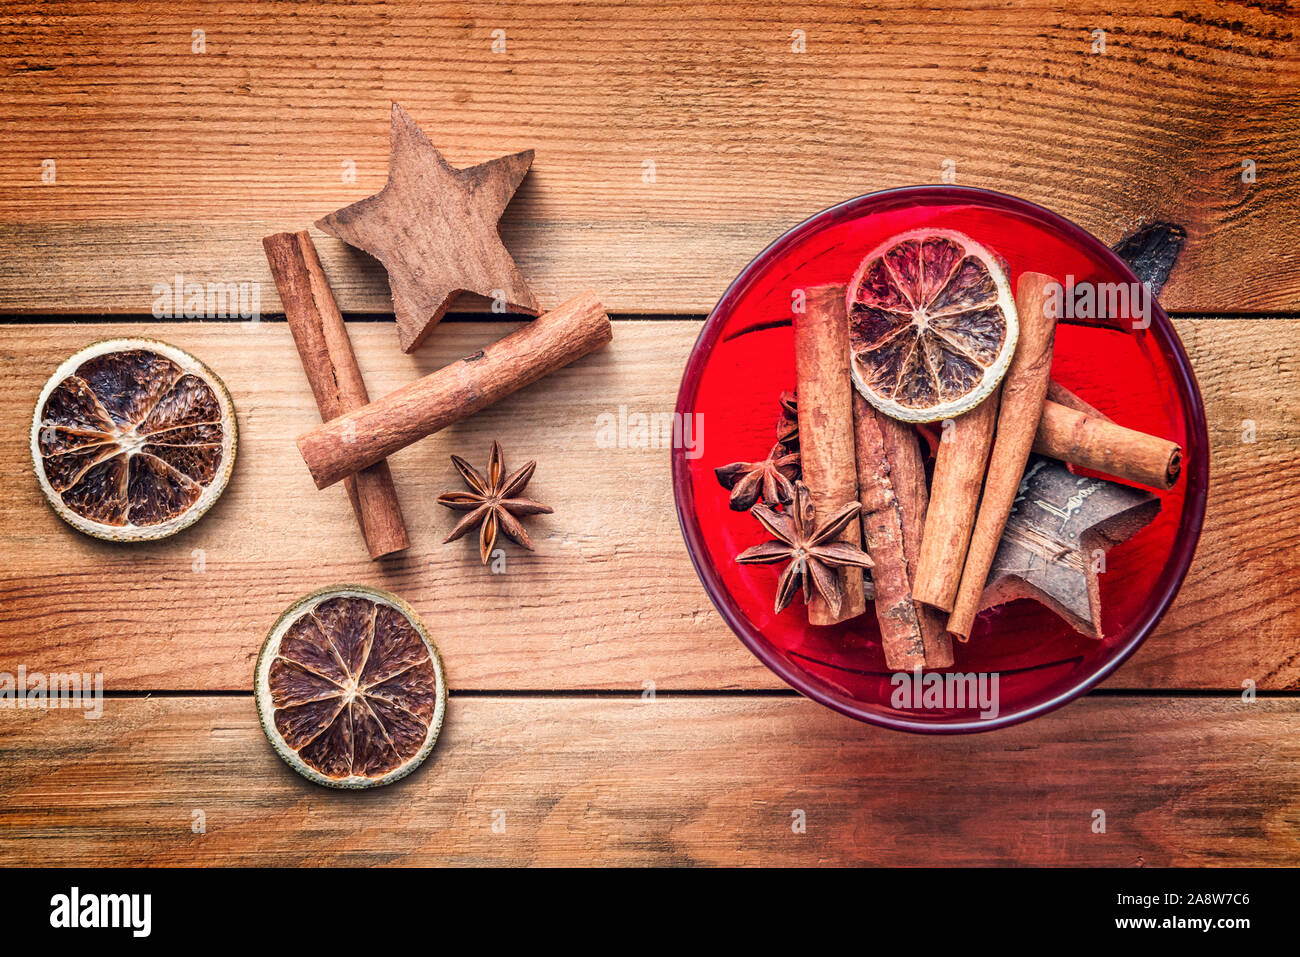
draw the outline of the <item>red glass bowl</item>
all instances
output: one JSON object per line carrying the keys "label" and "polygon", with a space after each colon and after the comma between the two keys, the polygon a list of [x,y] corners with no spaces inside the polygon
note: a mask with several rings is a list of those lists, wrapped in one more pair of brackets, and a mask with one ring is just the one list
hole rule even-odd
{"label": "red glass bowl", "polygon": [[1025,720],[1073,700],[1113,672],[1147,637],[1172,602],[1190,565],[1202,527],[1208,477],[1208,442],[1203,406],[1192,368],[1168,317],[1155,305],[1148,329],[1062,323],[1057,331],[1053,377],[1123,425],[1175,440],[1184,448],[1184,474],[1174,489],[1159,493],[1162,511],[1150,525],[1108,553],[1101,583],[1104,639],[1086,638],[1034,601],[1022,600],[982,612],[969,642],[957,646],[953,673],[998,673],[999,715],[982,719],[977,709],[909,709],[894,706],[895,678],[885,665],[873,614],[829,628],[809,627],[800,599],[779,616],[772,613],[777,567],[734,564],[735,554],[768,538],[750,514],[733,512],[712,471],[721,464],[762,458],[774,442],[780,392],[795,388],[791,312],[792,290],[827,282],[847,282],[865,254],[892,235],[927,226],[957,229],[994,250],[1007,262],[1013,289],[1022,270],[1037,270],[1065,282],[1138,282],[1126,264],[1091,234],[1044,208],[1010,196],[973,188],[925,186],[867,194],[819,213],[776,240],[739,274],[708,318],[685,367],[676,412],[694,417],[696,442],[679,443],[672,456],[675,501],[687,547],[704,587],[725,621],[758,658],[795,689],[820,703],[859,720],[899,730],[952,733],[988,730]]}

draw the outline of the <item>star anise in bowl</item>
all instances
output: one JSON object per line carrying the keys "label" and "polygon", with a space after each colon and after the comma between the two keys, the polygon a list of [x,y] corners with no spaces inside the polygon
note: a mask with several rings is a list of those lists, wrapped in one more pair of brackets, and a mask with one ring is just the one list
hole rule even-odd
{"label": "star anise in bowl", "polygon": [[506,478],[499,442],[493,441],[489,460],[487,477],[482,475],[460,456],[452,455],[451,461],[469,487],[470,491],[451,491],[440,494],[436,501],[445,507],[470,513],[461,519],[443,542],[447,543],[459,539],[476,527],[480,528],[480,554],[485,565],[494,548],[498,532],[502,532],[513,541],[530,550],[534,549],[533,543],[517,516],[551,513],[553,508],[520,496],[531,479],[537,464],[534,459]]}
{"label": "star anise in bowl", "polygon": [[774,445],[766,458],[756,462],[738,462],[716,468],[715,475],[722,486],[731,491],[730,508],[735,511],[747,511],[760,501],[773,506],[791,503],[794,493],[793,481],[800,475],[800,455],[779,444]]}
{"label": "star anise in bowl", "polygon": [[869,570],[873,564],[872,559],[857,546],[836,540],[840,534],[860,514],[861,506],[857,501],[846,504],[820,525],[816,524],[815,510],[809,489],[801,480],[794,483],[793,504],[787,511],[779,512],[763,504],[755,505],[750,513],[776,538],[741,552],[735,559],[740,564],[772,564],[784,561],[789,562],[779,578],[774,610],[778,614],[790,605],[801,583],[806,604],[814,589],[825,599],[833,615],[838,615],[843,599],[840,577],[834,569],[851,566]]}

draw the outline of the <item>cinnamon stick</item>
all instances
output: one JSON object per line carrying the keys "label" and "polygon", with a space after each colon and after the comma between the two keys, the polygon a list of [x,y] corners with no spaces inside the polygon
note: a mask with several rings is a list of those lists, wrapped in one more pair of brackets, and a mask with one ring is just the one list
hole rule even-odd
{"label": "cinnamon stick", "polygon": [[[816,514],[825,518],[848,503],[859,500],[852,406],[854,391],[849,371],[849,339],[844,285],[824,285],[806,289],[806,310],[794,316],[794,329],[801,464],[803,479],[811,491]],[[837,569],[843,596],[838,616],[819,594],[813,593],[808,608],[809,622],[814,625],[828,625],[866,613],[866,605],[862,569],[849,567]],[[855,521],[846,527],[839,540],[861,546],[861,528]]]}
{"label": "cinnamon stick", "polygon": [[[368,404],[369,398],[345,326],[308,231],[279,233],[262,239],[271,272],[284,307],[286,319],[323,420],[328,421]],[[381,460],[345,479],[345,488],[372,560],[410,547],[388,464]]]}
{"label": "cinnamon stick", "polygon": [[913,584],[927,502],[926,478],[918,438],[911,426],[883,414],[855,392],[853,405],[861,518],[865,548],[873,560],[872,579],[875,591],[875,608],[887,667],[894,671],[949,667],[953,662],[952,644],[938,612],[914,599]]}
{"label": "cinnamon stick", "polygon": [[1049,400],[1045,404],[1034,440],[1033,451],[1079,466],[1129,481],[1163,490],[1173,488],[1181,474],[1182,450],[1177,443],[1118,425],[1094,410],[1092,414]]}
{"label": "cinnamon stick", "polygon": [[479,351],[404,386],[362,408],[317,427],[298,437],[298,448],[318,488],[324,488],[387,457],[410,444],[476,412],[603,346],[613,338],[611,322],[592,292],[585,292]]}
{"label": "cinnamon stick", "polygon": [[1000,387],[971,411],[957,417],[943,428],[936,455],[928,508],[926,512],[914,587],[916,600],[949,613],[956,597],[974,524],[987,462],[997,422],[1000,397]]}
{"label": "cinnamon stick", "polygon": [[1047,397],[1048,401],[1057,403],[1085,414],[1110,421],[1108,417],[1055,380],[1050,380],[1048,386]]}
{"label": "cinnamon stick", "polygon": [[1025,469],[1044,406],[1050,374],[1056,319],[1046,314],[1046,288],[1052,278],[1041,273],[1029,272],[1022,274],[1017,284],[1016,299],[1020,339],[1003,383],[995,441],[990,456],[979,510],[963,569],[960,586],[947,626],[949,631],[965,641],[970,635],[982,592]]}

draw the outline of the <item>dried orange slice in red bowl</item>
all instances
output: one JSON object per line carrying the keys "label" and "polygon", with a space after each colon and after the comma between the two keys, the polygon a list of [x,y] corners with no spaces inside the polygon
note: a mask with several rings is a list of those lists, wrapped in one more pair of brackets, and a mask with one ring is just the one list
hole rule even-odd
{"label": "dried orange slice in red bowl", "polygon": [[263,646],[255,670],[255,697],[263,729],[278,755],[298,773],[316,783],[339,788],[366,788],[391,783],[410,773],[424,761],[436,742],[446,709],[446,682],[439,651],[417,614],[406,602],[389,592],[358,585],[336,585],[304,596],[287,609],[274,624]]}
{"label": "dried orange slice in red bowl", "polygon": [[911,422],[937,421],[962,414],[989,397],[1004,376],[1017,343],[1018,319],[1005,265],[985,247],[955,230],[919,229],[887,240],[864,258],[847,290],[851,346],[851,372],[856,387],[871,404],[892,417]]}
{"label": "dried orange slice in red bowl", "polygon": [[89,535],[113,541],[155,540],[172,535],[197,521],[221,495],[232,472],[237,446],[237,428],[234,407],[224,384],[205,364],[178,348],[150,339],[115,339],[93,343],[66,360],[48,380],[37,401],[31,431],[31,448],[37,480],[55,512],[73,527]]}

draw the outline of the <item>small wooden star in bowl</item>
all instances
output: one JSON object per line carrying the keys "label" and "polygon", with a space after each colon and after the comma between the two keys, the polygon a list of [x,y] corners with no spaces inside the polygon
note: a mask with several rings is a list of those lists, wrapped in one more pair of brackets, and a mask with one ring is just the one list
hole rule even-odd
{"label": "small wooden star in bowl", "polygon": [[443,492],[437,499],[438,503],[452,509],[469,512],[453,529],[443,543],[457,540],[476,527],[480,528],[480,554],[485,565],[495,546],[498,530],[529,551],[534,549],[532,541],[517,516],[551,513],[553,508],[520,496],[530,480],[537,464],[534,459],[506,478],[499,442],[493,440],[486,478],[459,456],[453,454],[450,459],[471,490]]}

